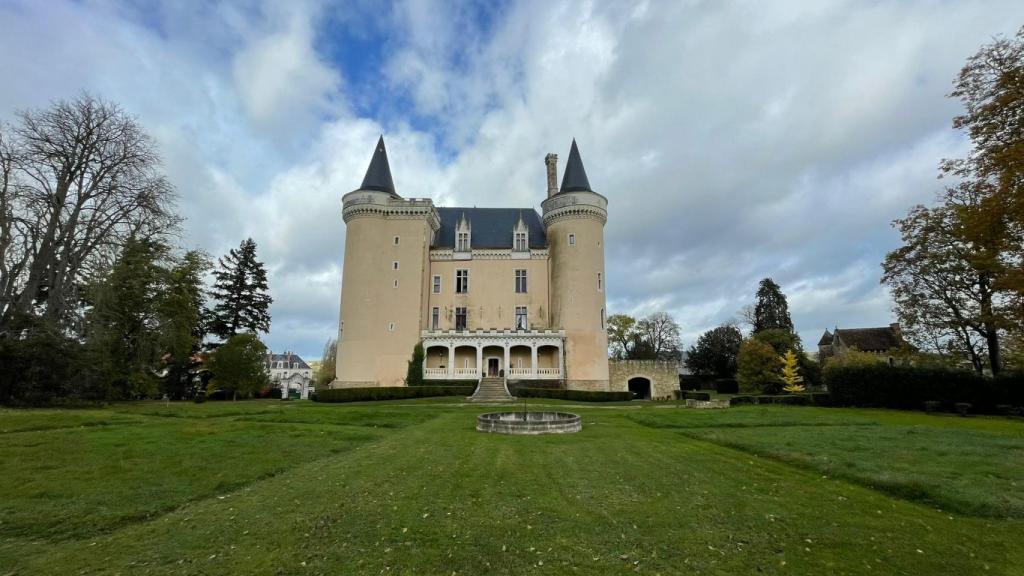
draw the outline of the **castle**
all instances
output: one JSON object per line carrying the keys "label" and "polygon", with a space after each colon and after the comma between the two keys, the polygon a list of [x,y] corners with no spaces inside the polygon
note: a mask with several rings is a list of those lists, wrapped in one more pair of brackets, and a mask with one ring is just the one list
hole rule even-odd
{"label": "castle", "polygon": [[609,390],[607,349],[603,234],[607,215],[607,199],[592,190],[577,146],[573,140],[560,188],[557,184],[557,155],[546,155],[547,191],[540,215],[532,208],[437,207],[430,199],[402,197],[396,192],[382,136],[360,187],[342,197],[346,237],[335,387],[404,386],[408,362],[417,343],[422,343],[425,351],[424,380],[464,380],[475,385],[483,376],[511,380],[556,380],[569,389]]}

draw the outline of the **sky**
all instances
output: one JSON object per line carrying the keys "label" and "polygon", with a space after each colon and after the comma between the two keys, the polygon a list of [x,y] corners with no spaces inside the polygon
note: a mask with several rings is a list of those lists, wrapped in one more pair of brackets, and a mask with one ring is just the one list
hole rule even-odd
{"label": "sky", "polygon": [[558,153],[562,166],[575,137],[593,188],[610,200],[605,243],[608,311],[640,316],[665,310],[680,323],[686,347],[704,330],[736,319],[764,276],[772,277],[786,293],[795,326],[811,351],[825,328],[880,326],[894,321],[890,298],[880,282],[882,259],[900,242],[890,223],[916,204],[932,202],[944,183],[936,179],[939,160],[966,154],[966,138],[950,126],[961,105],[947,96],[956,73],[981,45],[1024,24],[1024,4],[1019,1],[850,0],[506,1],[237,1],[0,0],[0,119],[87,91],[124,107],[156,141],[184,218],[183,249],[200,248],[217,257],[252,236],[267,267],[273,303],[268,347],[317,359],[326,340],[337,333],[345,234],[340,198],[360,184],[379,135],[384,134],[397,191],[403,197],[430,197],[438,206],[538,207],[545,194],[544,154]]}

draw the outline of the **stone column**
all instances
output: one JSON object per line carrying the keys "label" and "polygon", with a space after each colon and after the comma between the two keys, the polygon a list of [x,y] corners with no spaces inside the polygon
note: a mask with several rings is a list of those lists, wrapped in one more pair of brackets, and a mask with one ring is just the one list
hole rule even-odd
{"label": "stone column", "polygon": [[509,376],[510,362],[510,347],[507,341],[504,345],[504,357],[502,369],[504,370],[506,380]]}
{"label": "stone column", "polygon": [[559,377],[565,379],[564,364],[564,359],[563,344],[560,339],[557,349],[559,374]]}
{"label": "stone column", "polygon": [[478,342],[476,345],[476,370],[478,374],[483,372],[484,370],[482,366],[482,343]]}
{"label": "stone column", "polygon": [[449,341],[448,345],[448,349],[449,355],[447,372],[449,377],[454,377],[454,364],[455,360],[454,349],[454,343]]}
{"label": "stone column", "polygon": [[531,347],[531,377],[536,378],[537,374],[538,359],[537,352],[537,344],[532,342]]}

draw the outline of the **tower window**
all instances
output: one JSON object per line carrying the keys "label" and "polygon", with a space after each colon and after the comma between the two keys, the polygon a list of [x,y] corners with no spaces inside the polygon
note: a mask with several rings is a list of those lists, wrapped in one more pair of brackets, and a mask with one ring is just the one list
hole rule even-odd
{"label": "tower window", "polygon": [[393,268],[392,269],[397,271],[398,269],[399,271],[399,261],[393,261],[393,265],[392,263]]}
{"label": "tower window", "polygon": [[575,234],[569,234],[568,237],[568,241],[569,245],[575,245],[576,243],[576,239]]}
{"label": "tower window", "polygon": [[456,276],[455,293],[462,294],[468,293],[469,279],[469,270],[465,269],[456,270]]}
{"label": "tower window", "polygon": [[527,293],[527,271],[524,269],[515,269],[515,293]]}
{"label": "tower window", "polygon": [[517,306],[515,309],[515,330],[526,330],[528,325],[527,322],[527,306]]}
{"label": "tower window", "polygon": [[393,287],[397,289],[398,287],[398,281],[396,278],[393,283]]}
{"label": "tower window", "polygon": [[441,294],[441,285],[442,279],[440,275],[434,275],[433,278],[432,292],[435,294]]}
{"label": "tower window", "polygon": [[600,312],[601,329],[605,329],[606,327],[606,323],[605,310],[603,307]]}
{"label": "tower window", "polygon": [[394,236],[393,241],[393,242],[395,246],[399,245],[400,241],[400,237],[398,236]]}
{"label": "tower window", "polygon": [[394,331],[395,327],[395,323],[394,322],[390,322],[388,328],[389,331]]}
{"label": "tower window", "polygon": [[456,307],[455,312],[455,329],[458,331],[462,331],[466,330],[467,326],[467,307]]}
{"label": "tower window", "polygon": [[439,307],[433,307],[431,317],[431,329],[436,331],[439,327]]}
{"label": "tower window", "polygon": [[603,286],[602,273],[598,271],[597,276],[597,288],[598,292],[603,290]]}

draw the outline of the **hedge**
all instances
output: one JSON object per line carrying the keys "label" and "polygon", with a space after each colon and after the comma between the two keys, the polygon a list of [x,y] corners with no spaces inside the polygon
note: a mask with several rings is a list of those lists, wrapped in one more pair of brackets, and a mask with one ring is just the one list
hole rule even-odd
{"label": "hedge", "polygon": [[633,393],[628,391],[618,392],[574,390],[543,388],[519,388],[517,391],[517,396],[523,398],[531,397],[534,398],[547,398],[589,402],[604,402],[629,401],[633,399]]}
{"label": "hedge", "polygon": [[507,381],[507,387],[511,395],[518,396],[518,391],[525,388],[536,389],[560,389],[564,386],[561,380],[555,380],[523,379],[524,380]]}
{"label": "hedge", "polygon": [[831,396],[827,393],[797,393],[793,394],[767,395],[749,395],[735,396],[730,399],[730,405],[733,406],[747,404],[767,404],[800,405],[828,406],[832,405]]}
{"label": "hedge", "polygon": [[475,386],[427,386],[405,387],[375,387],[330,389],[317,392],[314,401],[334,403],[415,398],[445,396],[470,396],[475,390]]}
{"label": "hedge", "polygon": [[710,401],[710,393],[706,392],[686,392],[683,398],[687,400]]}
{"label": "hedge", "polygon": [[999,413],[999,405],[1024,406],[1024,374],[1010,374],[996,378],[985,377],[969,371],[930,367],[890,366],[883,364],[850,366],[828,365],[823,374],[834,404],[844,406],[865,406],[920,410],[925,408],[925,402],[929,402],[928,408],[933,410],[937,406],[946,411],[954,411],[957,403],[968,403],[975,412]]}

